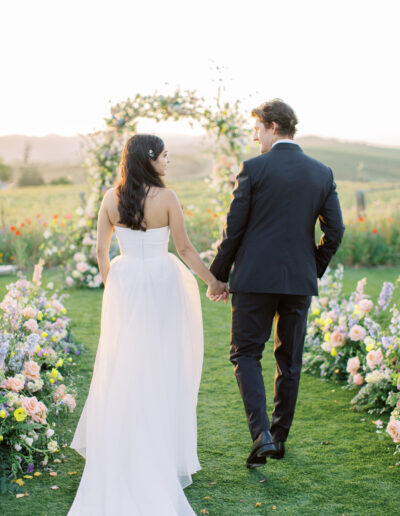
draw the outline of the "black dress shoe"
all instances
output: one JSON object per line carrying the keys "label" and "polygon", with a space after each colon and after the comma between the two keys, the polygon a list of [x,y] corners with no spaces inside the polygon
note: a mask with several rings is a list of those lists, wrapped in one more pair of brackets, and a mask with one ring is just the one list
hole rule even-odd
{"label": "black dress shoe", "polygon": [[274,441],[276,451],[270,454],[269,457],[275,459],[281,459],[284,457],[285,453],[285,449],[284,442],[280,441]]}
{"label": "black dress shoe", "polygon": [[266,463],[266,457],[276,452],[276,448],[272,436],[269,431],[265,431],[260,433],[260,434],[253,443],[251,451],[246,461],[246,465],[249,469],[253,469],[261,466]]}

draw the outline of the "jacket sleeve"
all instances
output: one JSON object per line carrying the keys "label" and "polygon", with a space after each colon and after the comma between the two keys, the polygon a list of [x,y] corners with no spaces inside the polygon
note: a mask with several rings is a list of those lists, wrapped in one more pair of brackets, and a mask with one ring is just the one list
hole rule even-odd
{"label": "jacket sleeve", "polygon": [[228,211],[226,224],[225,224],[220,245],[218,246],[217,253],[210,267],[211,271],[217,279],[224,282],[228,281],[230,271],[244,234],[247,224],[250,211],[251,199],[251,184],[246,164],[243,162],[240,167],[233,193],[233,197]]}
{"label": "jacket sleeve", "polygon": [[318,279],[322,277],[331,259],[339,247],[344,233],[345,227],[343,224],[341,209],[336,190],[336,185],[334,181],[331,169],[331,187],[318,216],[320,226],[323,233],[319,243],[315,249],[315,255],[317,270]]}

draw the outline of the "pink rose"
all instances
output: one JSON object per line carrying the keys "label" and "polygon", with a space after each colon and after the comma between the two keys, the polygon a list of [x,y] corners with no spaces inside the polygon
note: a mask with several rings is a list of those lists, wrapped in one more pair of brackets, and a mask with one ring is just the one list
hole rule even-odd
{"label": "pink rose", "polygon": [[356,356],[357,357],[350,358],[347,363],[347,372],[349,372],[352,376],[356,374],[360,366],[360,361],[358,357]]}
{"label": "pink rose", "polygon": [[76,268],[79,272],[83,273],[86,272],[89,268],[88,264],[85,262],[78,262],[76,266]]}
{"label": "pink rose", "polygon": [[329,301],[328,297],[324,297],[319,299],[320,304],[325,307],[328,305]]}
{"label": "pink rose", "polygon": [[358,386],[362,385],[364,382],[364,380],[361,374],[357,373],[353,375],[353,383]]}
{"label": "pink rose", "polygon": [[63,397],[62,401],[66,403],[68,406],[70,412],[72,413],[76,406],[76,402],[73,396],[69,394],[67,394]]}
{"label": "pink rose", "polygon": [[343,346],[345,342],[345,338],[344,334],[339,331],[340,330],[335,330],[331,335],[331,341],[334,347],[339,347]]}
{"label": "pink rose", "polygon": [[46,354],[47,357],[50,357],[57,358],[56,352],[51,348],[49,347],[45,347],[47,348],[43,348],[43,354]]}
{"label": "pink rose", "polygon": [[36,332],[38,329],[38,325],[36,320],[34,319],[29,319],[22,325],[24,326],[32,333]]}
{"label": "pink rose", "polygon": [[373,303],[371,300],[367,299],[362,299],[359,303],[359,308],[364,314],[370,312],[373,307]]}
{"label": "pink rose", "polygon": [[67,276],[65,281],[66,281],[67,286],[72,286],[74,283],[74,281],[72,277],[71,276]]}
{"label": "pink rose", "polygon": [[24,374],[26,378],[33,380],[39,379],[40,377],[40,366],[34,361],[32,360],[28,362],[25,362],[24,367],[23,374]]}
{"label": "pink rose", "polygon": [[23,382],[18,378],[13,377],[10,377],[6,378],[2,386],[7,389],[11,390],[14,392],[18,392],[24,388],[24,382]]}
{"label": "pink rose", "polygon": [[380,348],[377,350],[372,350],[367,354],[366,358],[368,367],[372,369],[376,366],[382,363],[383,359],[383,357],[381,349]]}
{"label": "pink rose", "polygon": [[395,443],[400,443],[400,421],[395,419],[394,416],[391,416],[388,424],[386,430]]}
{"label": "pink rose", "polygon": [[58,312],[64,310],[64,306],[57,300],[53,300],[51,303],[52,308]]}
{"label": "pink rose", "polygon": [[41,424],[46,424],[46,420],[47,408],[43,403],[38,401],[36,397],[29,397],[21,396],[21,403],[27,414],[31,417],[33,421],[43,423]]}
{"label": "pink rose", "polygon": [[354,341],[358,341],[363,340],[366,336],[366,331],[362,326],[358,325],[354,325],[350,330],[349,335],[350,339]]}
{"label": "pink rose", "polygon": [[22,312],[22,315],[27,318],[31,318],[35,319],[37,315],[37,311],[32,307],[27,306]]}

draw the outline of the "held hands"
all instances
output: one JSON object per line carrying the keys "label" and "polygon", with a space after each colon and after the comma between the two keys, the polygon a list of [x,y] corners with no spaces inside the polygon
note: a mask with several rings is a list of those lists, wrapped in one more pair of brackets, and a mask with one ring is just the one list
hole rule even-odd
{"label": "held hands", "polygon": [[219,281],[215,279],[212,283],[209,284],[207,292],[207,296],[211,301],[215,301],[217,302],[223,300],[227,305],[229,298],[229,289],[228,284]]}

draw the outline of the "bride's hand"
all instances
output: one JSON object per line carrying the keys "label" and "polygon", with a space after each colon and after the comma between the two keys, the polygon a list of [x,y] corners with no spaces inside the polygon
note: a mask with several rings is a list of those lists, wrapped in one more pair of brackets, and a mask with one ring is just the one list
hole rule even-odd
{"label": "bride's hand", "polygon": [[229,299],[229,291],[228,284],[219,281],[215,279],[212,283],[209,284],[207,292],[207,297],[212,301],[217,301],[224,300],[226,304]]}

